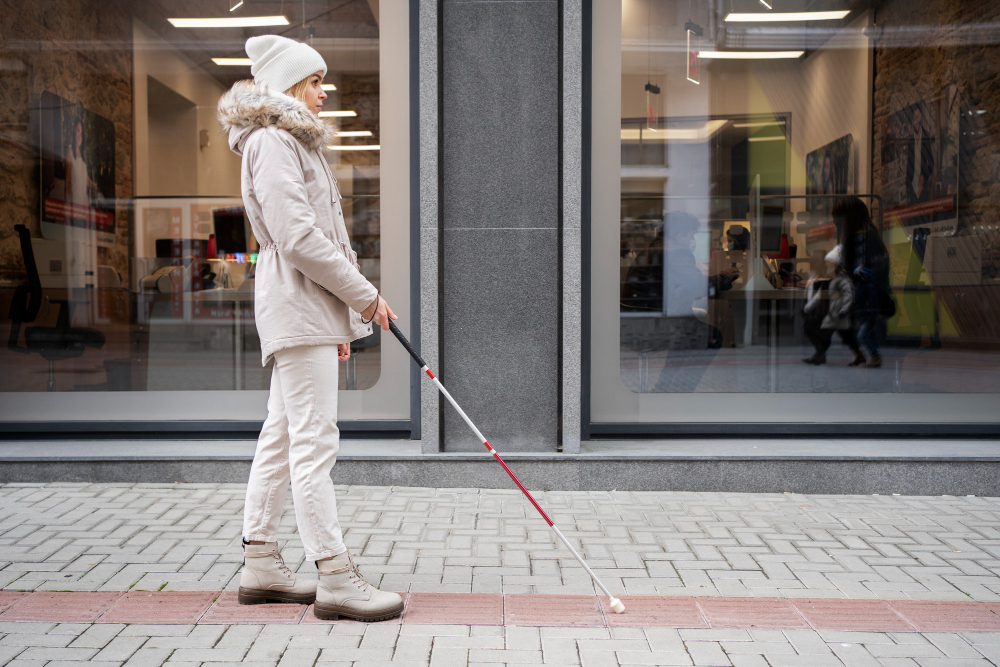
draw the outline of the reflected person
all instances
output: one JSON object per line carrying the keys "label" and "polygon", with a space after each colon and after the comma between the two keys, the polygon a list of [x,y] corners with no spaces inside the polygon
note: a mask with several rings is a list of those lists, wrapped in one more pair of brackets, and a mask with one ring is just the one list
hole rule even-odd
{"label": "reflected person", "polygon": [[811,276],[807,288],[807,301],[804,309],[805,317],[805,334],[816,350],[813,355],[802,360],[807,364],[818,365],[826,363],[826,353],[831,345],[833,334],[836,330],[842,341],[856,354],[854,360],[850,365],[855,366],[866,362],[852,326],[851,319],[854,295],[853,281],[842,266],[842,247],[838,245],[825,256],[825,274]]}
{"label": "reflected person", "polygon": [[663,227],[664,249],[664,280],[665,350],[701,350],[696,356],[692,355],[691,363],[682,365],[668,354],[667,363],[654,387],[653,392],[693,392],[716,354],[712,340],[721,338],[720,331],[708,322],[708,301],[720,292],[729,290],[739,275],[738,269],[731,267],[710,276],[700,270],[693,251],[696,233],[700,226],[696,217],[684,212],[672,212],[665,214]]}
{"label": "reflected person", "polygon": [[858,327],[857,338],[867,348],[869,355],[865,365],[869,367],[881,367],[880,341],[884,333],[884,313],[891,298],[889,294],[889,258],[887,249],[872,221],[867,207],[858,197],[846,197],[833,206],[832,213],[842,251],[842,262],[844,269],[852,278],[854,285],[855,319]]}

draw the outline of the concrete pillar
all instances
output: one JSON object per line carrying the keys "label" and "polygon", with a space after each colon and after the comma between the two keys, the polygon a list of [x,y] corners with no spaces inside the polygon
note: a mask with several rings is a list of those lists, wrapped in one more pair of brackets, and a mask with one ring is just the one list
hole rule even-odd
{"label": "concrete pillar", "polygon": [[[560,5],[558,0],[522,1],[492,0],[480,2],[441,0],[441,34],[441,234],[440,279],[441,293],[440,368],[443,381],[485,434],[502,451],[557,451],[560,425],[561,216],[560,201]],[[457,414],[447,407],[443,411],[444,451],[474,451],[483,448]]]}

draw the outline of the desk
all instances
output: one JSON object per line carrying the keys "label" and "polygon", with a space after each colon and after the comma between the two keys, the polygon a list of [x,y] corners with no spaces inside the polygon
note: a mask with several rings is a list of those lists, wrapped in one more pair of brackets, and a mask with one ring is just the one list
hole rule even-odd
{"label": "desk", "polygon": [[[139,295],[140,306],[136,325],[148,331],[149,369],[145,390],[206,389],[262,389],[256,382],[247,383],[250,373],[245,362],[245,349],[251,333],[255,333],[255,326],[248,332],[246,324],[254,325],[253,293],[219,289],[196,292],[166,294],[144,293]],[[182,374],[183,368],[193,366],[196,371],[214,370],[210,377],[201,377],[197,387],[188,386]],[[231,346],[231,368],[218,364],[222,357],[217,352],[227,352]],[[255,349],[259,356],[259,344]]]}
{"label": "desk", "polygon": [[770,392],[775,393],[778,389],[778,302],[790,302],[793,325],[793,331],[797,334],[804,331],[804,320],[802,316],[802,308],[797,302],[805,303],[807,290],[799,288],[785,288],[770,290],[739,290],[735,289],[718,293],[716,298],[728,304],[735,311],[734,305],[743,303],[745,316],[742,340],[743,347],[751,346],[755,338],[755,325],[759,323],[757,303],[766,303],[766,335],[768,360],[767,365],[767,385]]}

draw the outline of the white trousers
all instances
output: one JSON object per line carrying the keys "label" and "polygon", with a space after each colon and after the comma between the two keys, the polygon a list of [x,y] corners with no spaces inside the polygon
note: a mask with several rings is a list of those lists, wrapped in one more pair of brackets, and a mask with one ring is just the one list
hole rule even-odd
{"label": "white trousers", "polygon": [[246,540],[275,541],[286,493],[290,481],[297,525],[307,560],[313,561],[338,555],[346,550],[338,517],[334,487],[330,474],[339,450],[339,430],[337,426],[338,364],[337,345],[292,347],[275,353],[268,403],[268,415],[260,434],[250,474],[245,503],[243,535]]}

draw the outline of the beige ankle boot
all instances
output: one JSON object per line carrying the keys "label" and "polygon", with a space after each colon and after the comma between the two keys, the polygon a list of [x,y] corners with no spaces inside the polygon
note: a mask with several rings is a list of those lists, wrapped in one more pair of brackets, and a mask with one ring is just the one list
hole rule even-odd
{"label": "beige ankle boot", "polygon": [[335,620],[342,616],[365,621],[373,621],[384,620],[399,615],[404,607],[402,597],[396,593],[379,590],[367,582],[362,576],[349,552],[345,552],[330,559],[319,562],[319,584],[317,588],[314,614],[318,619]]}
{"label": "beige ankle boot", "polygon": [[317,582],[314,580],[300,579],[285,565],[279,551],[277,542],[268,542],[262,545],[246,544],[244,566],[241,573],[238,600],[240,604],[257,604],[271,601],[310,604],[315,600]]}

